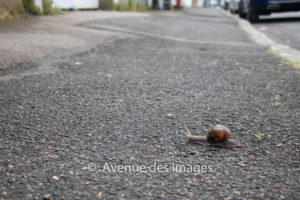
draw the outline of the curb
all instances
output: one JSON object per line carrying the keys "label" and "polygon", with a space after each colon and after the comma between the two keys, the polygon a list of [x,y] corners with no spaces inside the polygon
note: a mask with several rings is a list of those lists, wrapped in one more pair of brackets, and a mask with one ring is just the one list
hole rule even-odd
{"label": "curb", "polygon": [[258,44],[268,48],[276,52],[283,58],[289,61],[295,62],[297,66],[293,67],[299,70],[300,68],[300,51],[292,48],[290,46],[281,44],[276,42],[263,33],[259,31],[251,25],[251,23],[246,20],[242,19],[223,10],[222,11],[223,13],[235,20],[242,29]]}

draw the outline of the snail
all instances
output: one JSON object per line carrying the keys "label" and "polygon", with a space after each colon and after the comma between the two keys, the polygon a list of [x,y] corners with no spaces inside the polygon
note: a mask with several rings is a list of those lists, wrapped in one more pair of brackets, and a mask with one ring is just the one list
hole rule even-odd
{"label": "snail", "polygon": [[227,127],[221,125],[217,125],[210,130],[209,129],[207,136],[197,136],[191,135],[191,134],[186,126],[184,126],[186,129],[188,133],[185,133],[187,137],[187,142],[190,143],[197,143],[207,145],[211,145],[221,147],[232,147],[232,148],[236,147],[240,147],[243,145],[238,142],[232,139],[229,139],[231,132]]}

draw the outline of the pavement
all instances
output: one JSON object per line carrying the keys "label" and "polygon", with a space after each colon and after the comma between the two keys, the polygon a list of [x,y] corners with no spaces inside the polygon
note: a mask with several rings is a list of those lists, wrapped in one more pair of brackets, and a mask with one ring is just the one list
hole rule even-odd
{"label": "pavement", "polygon": [[116,36],[116,34],[105,31],[95,31],[91,29],[85,29],[75,25],[91,20],[107,18],[131,17],[144,16],[148,14],[123,12],[121,13],[113,12],[80,11],[82,12],[71,12],[65,15],[32,17],[28,17],[21,20],[19,18],[16,22],[9,25],[0,27],[0,42],[1,46],[0,53],[1,57],[0,62],[0,70],[10,73],[10,68],[30,69],[32,64],[38,65],[47,58],[63,52],[67,49],[68,51],[84,51],[104,42]]}
{"label": "pavement", "polygon": [[[0,199],[300,199],[300,170],[299,153],[300,149],[299,100],[300,71],[284,59],[271,52],[267,47],[259,45],[248,33],[241,29],[239,22],[217,9],[193,9],[178,11],[130,14],[113,12],[108,14],[122,16],[102,18],[102,12],[93,13],[94,18],[86,17],[83,21],[72,24],[76,29],[96,35],[94,40],[82,42],[76,51],[72,48],[61,48],[56,54],[52,54],[24,70],[12,67],[0,75],[1,108],[0,115],[0,178]],[[232,149],[186,143],[185,125],[193,135],[204,135],[216,124],[226,125],[232,132],[232,138],[242,143],[243,147]],[[56,18],[73,18],[67,15]],[[79,12],[70,15],[84,15]]]}

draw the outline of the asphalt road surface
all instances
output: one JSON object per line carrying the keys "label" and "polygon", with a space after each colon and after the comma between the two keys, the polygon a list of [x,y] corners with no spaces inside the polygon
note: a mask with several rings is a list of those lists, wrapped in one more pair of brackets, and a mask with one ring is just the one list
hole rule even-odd
{"label": "asphalt road surface", "polygon": [[[94,48],[80,53],[64,54],[23,72],[18,71],[0,76],[0,155],[0,199],[300,199],[300,133],[299,116],[300,110],[299,71],[281,58],[269,53],[268,49],[254,43],[232,18],[217,9],[189,9],[184,11],[152,13],[148,16],[98,19],[76,25],[87,29],[112,32],[117,35]],[[233,138],[245,146],[235,149],[226,149],[208,146],[187,144],[183,126],[177,123],[186,125],[192,134],[203,135],[216,124],[223,124],[231,129]]]}

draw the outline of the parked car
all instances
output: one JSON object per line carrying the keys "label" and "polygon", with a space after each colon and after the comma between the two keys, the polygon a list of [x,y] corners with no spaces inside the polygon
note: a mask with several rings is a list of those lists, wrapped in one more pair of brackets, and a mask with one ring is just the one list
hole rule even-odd
{"label": "parked car", "polygon": [[222,6],[225,10],[229,10],[229,8],[230,0],[222,0],[221,3],[221,8]]}
{"label": "parked car", "polygon": [[230,0],[229,3],[229,8],[230,12],[235,14],[238,13],[240,0]]}
{"label": "parked car", "polygon": [[239,7],[238,12],[240,16],[240,17],[248,19],[251,22],[255,22],[259,20],[259,15],[266,15],[270,14],[274,12],[298,11],[300,10],[300,0],[241,0],[239,4]]}

